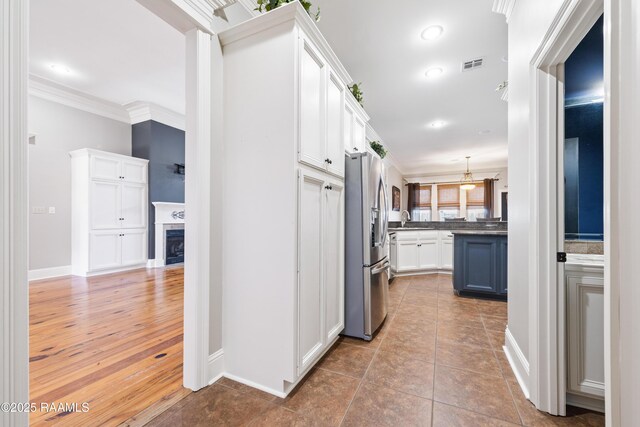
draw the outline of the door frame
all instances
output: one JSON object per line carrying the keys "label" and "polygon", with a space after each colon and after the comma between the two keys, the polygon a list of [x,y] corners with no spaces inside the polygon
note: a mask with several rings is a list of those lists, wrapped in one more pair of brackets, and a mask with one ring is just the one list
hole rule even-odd
{"label": "door frame", "polygon": [[563,64],[604,11],[604,0],[564,0],[550,27],[530,62],[530,87],[532,91],[530,110],[530,149],[531,193],[530,264],[531,270],[529,292],[529,397],[538,409],[557,415],[565,415],[566,394],[565,377],[564,288],[556,261],[556,253],[558,249],[558,199],[560,195],[558,189],[558,150],[563,133],[560,128],[559,108],[563,105],[560,94],[561,86],[558,77],[558,65]]}
{"label": "door frame", "polygon": [[[222,52],[211,28],[214,8],[224,5],[221,0],[138,0],[143,6],[186,35],[187,111],[186,140],[186,157],[192,160],[186,178],[187,191],[185,204],[190,211],[185,227],[185,250],[194,255],[185,263],[184,330],[184,358],[183,385],[193,390],[203,388],[223,372],[221,333],[221,277],[220,273],[221,249],[219,245],[222,222],[219,208],[213,202],[220,186],[212,187],[221,170],[222,136],[221,132],[222,116]],[[0,318],[1,402],[29,402],[28,268],[27,133],[29,8],[29,0],[0,0],[0,148],[2,167],[0,174],[0,192],[1,204],[0,227],[2,238],[0,249]],[[1,411],[0,426],[28,426],[28,413],[12,413]],[[209,328],[213,322],[218,328]],[[206,234],[210,239],[201,239]]]}

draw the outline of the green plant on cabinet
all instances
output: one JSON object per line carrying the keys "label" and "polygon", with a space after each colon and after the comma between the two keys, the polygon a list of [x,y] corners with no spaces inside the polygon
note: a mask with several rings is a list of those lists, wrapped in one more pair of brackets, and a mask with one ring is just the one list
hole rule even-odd
{"label": "green plant on cabinet", "polygon": [[312,17],[317,23],[320,19],[320,10],[319,6],[314,14],[311,13],[311,9],[312,3],[306,0],[257,0],[258,7],[254,9],[261,12],[265,11],[267,12],[277,8],[285,4],[290,3],[294,1],[299,1],[311,18]]}
{"label": "green plant on cabinet", "polygon": [[370,144],[371,147],[380,157],[382,160],[386,156],[387,152],[383,145],[378,141],[371,141]]}
{"label": "green plant on cabinet", "polygon": [[352,85],[348,86],[349,89],[356,100],[360,105],[363,105],[363,93],[360,88],[361,83],[353,83]]}

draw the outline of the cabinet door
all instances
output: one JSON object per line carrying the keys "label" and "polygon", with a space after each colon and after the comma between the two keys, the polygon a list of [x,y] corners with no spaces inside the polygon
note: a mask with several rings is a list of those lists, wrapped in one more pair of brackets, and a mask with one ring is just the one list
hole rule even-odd
{"label": "cabinet door", "polygon": [[440,231],[440,257],[439,268],[449,270],[453,270],[453,235],[448,231]]}
{"label": "cabinet door", "polygon": [[436,269],[438,266],[438,241],[434,239],[435,240],[421,240],[418,246],[419,268],[422,269]]}
{"label": "cabinet door", "polygon": [[568,391],[593,397],[600,398],[604,397],[605,388],[604,379],[604,298],[603,294],[604,286],[604,280],[602,276],[587,277],[584,273],[573,273],[567,273],[567,324],[568,346],[567,350],[568,362]]}
{"label": "cabinet door", "polygon": [[508,295],[508,242],[507,238],[502,238],[499,242],[499,281],[498,290],[499,294],[504,295]]}
{"label": "cabinet door", "polygon": [[498,243],[496,239],[488,238],[465,237],[461,242],[462,248],[462,286],[463,290],[472,291],[478,291],[496,294],[498,291]]}
{"label": "cabinet door", "polygon": [[389,257],[391,270],[395,272],[398,269],[397,264],[397,243],[396,236],[397,235],[393,234],[389,236],[390,244]]}
{"label": "cabinet door", "polygon": [[139,264],[143,264],[147,262],[147,235],[145,229],[139,230],[121,230],[121,265],[124,266]]}
{"label": "cabinet door", "polygon": [[344,144],[346,152],[352,154],[359,151],[353,142],[354,138],[353,132],[354,128],[354,113],[350,107],[345,105],[344,116]]}
{"label": "cabinet door", "polygon": [[119,159],[107,157],[102,157],[94,155],[91,155],[90,166],[90,175],[92,179],[117,180],[121,180],[121,162]]}
{"label": "cabinet door", "polygon": [[121,243],[120,230],[111,230],[107,231],[96,231],[90,233],[89,256],[89,270],[92,271],[119,267],[121,264]]}
{"label": "cabinet door", "polygon": [[325,107],[325,91],[326,67],[320,56],[306,39],[301,39],[300,60],[300,95],[299,100],[300,104],[299,155],[299,160],[314,166],[325,169],[327,164],[325,133],[324,129],[326,116]]}
{"label": "cabinet door", "polygon": [[123,183],[121,187],[121,209],[120,218],[124,218],[121,221],[123,228],[139,228],[146,227],[147,221],[147,204],[146,185]]}
{"label": "cabinet door", "polygon": [[366,152],[365,142],[366,128],[365,122],[360,119],[359,117],[355,116],[354,122],[353,139],[354,149],[359,152]]}
{"label": "cabinet door", "polygon": [[344,152],[344,133],[343,128],[344,112],[344,88],[338,79],[330,73],[328,82],[327,101],[327,157],[330,161],[328,165],[328,171],[343,178],[344,174],[345,159]]}
{"label": "cabinet door", "polygon": [[344,189],[341,184],[332,182],[325,187],[324,231],[324,250],[325,292],[326,300],[325,319],[326,343],[332,341],[344,329],[344,229],[343,225],[344,213]]}
{"label": "cabinet door", "polygon": [[118,182],[96,181],[91,181],[90,198],[90,228],[95,230],[104,229],[111,229],[120,228],[121,224],[121,184]]}
{"label": "cabinet door", "polygon": [[415,270],[419,268],[418,245],[417,241],[405,241],[397,240],[397,271],[399,272]]}
{"label": "cabinet door", "polygon": [[299,374],[313,363],[323,349],[323,299],[324,294],[323,285],[324,274],[323,237],[323,229],[324,181],[320,178],[301,172],[299,188],[299,249],[298,302],[298,368]]}
{"label": "cabinet door", "polygon": [[137,161],[131,161],[123,160],[121,166],[121,172],[122,180],[133,183],[147,183],[147,165],[145,162]]}

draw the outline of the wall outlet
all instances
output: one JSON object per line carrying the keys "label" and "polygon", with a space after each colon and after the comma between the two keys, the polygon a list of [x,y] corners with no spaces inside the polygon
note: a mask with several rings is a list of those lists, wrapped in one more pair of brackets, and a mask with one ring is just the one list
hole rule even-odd
{"label": "wall outlet", "polygon": [[55,214],[56,212],[56,208],[54,207],[49,207],[48,209],[48,213],[51,214]]}
{"label": "wall outlet", "polygon": [[35,214],[45,214],[46,212],[46,211],[45,207],[37,206],[33,207],[32,208],[32,213]]}

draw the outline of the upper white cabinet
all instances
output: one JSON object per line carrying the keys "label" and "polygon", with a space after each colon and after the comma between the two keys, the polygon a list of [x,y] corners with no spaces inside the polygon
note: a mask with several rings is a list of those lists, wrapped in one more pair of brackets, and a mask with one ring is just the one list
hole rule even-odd
{"label": "upper white cabinet", "polygon": [[346,95],[345,112],[345,150],[350,154],[366,152],[366,128],[369,118],[362,108],[353,97],[350,93]]}
{"label": "upper white cabinet", "polygon": [[[224,57],[224,175],[221,205],[226,222],[221,244],[225,249],[225,265],[223,271],[223,333],[226,369],[230,374],[279,393],[288,393],[332,345],[344,327],[344,170],[346,138],[351,138],[354,119],[345,118],[347,86],[352,80],[299,2],[292,2],[218,34]],[[258,220],[260,227],[246,227]]]}
{"label": "upper white cabinet", "polygon": [[84,276],[115,271],[146,264],[147,260],[147,160],[89,149],[82,149],[71,152],[72,172],[72,274]]}

